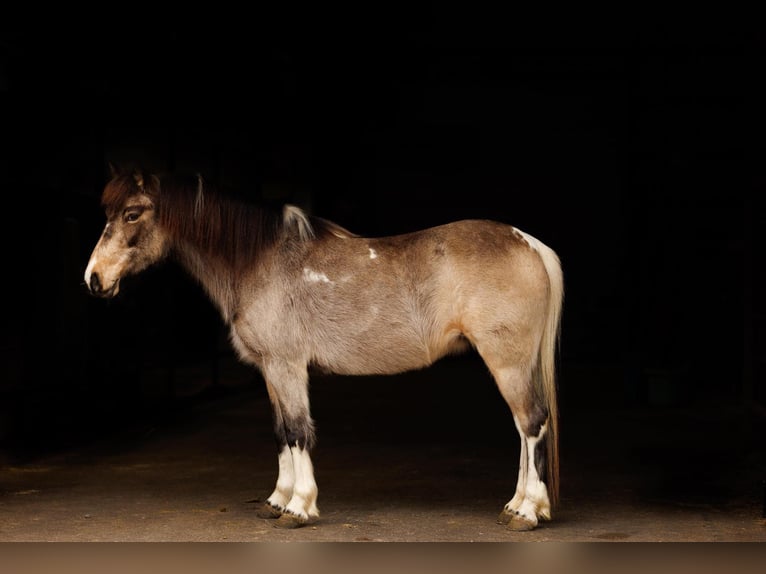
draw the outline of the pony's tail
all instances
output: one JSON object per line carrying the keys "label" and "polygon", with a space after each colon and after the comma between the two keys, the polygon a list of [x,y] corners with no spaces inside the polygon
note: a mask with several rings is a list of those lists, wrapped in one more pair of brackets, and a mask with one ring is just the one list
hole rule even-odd
{"label": "pony's tail", "polygon": [[546,436],[547,470],[546,481],[551,507],[555,508],[559,501],[559,449],[557,384],[556,379],[556,353],[560,342],[561,324],[561,315],[564,293],[563,273],[558,255],[547,246],[541,245],[539,251],[549,278],[549,293],[547,317],[539,351],[537,372],[539,377],[538,384],[541,390],[549,416]]}

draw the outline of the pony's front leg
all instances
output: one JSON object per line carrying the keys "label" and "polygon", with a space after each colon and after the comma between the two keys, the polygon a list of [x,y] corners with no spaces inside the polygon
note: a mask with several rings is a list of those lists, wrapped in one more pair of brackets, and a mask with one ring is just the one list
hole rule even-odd
{"label": "pony's front leg", "polygon": [[[282,445],[279,450],[278,461],[279,474],[274,491],[267,499],[265,503],[258,511],[258,516],[262,518],[279,518],[284,512],[288,504],[292,497],[295,479],[295,475],[291,451],[286,444],[286,440],[282,440],[278,437],[278,444]],[[279,431],[278,436],[284,436],[284,431]]]}
{"label": "pony's front leg", "polygon": [[296,528],[318,519],[319,513],[316,503],[318,492],[309,452],[315,441],[313,422],[310,416],[308,394],[308,376],[306,368],[273,361],[264,364],[263,370],[274,415],[274,428],[279,450],[279,476],[274,490],[259,513],[262,518],[277,518],[275,526],[285,528]]}
{"label": "pony's front leg", "polygon": [[274,525],[283,528],[296,528],[317,520],[319,516],[319,511],[316,504],[318,491],[314,476],[313,465],[307,448],[296,445],[290,448],[295,478],[292,497],[286,506],[284,512]]}

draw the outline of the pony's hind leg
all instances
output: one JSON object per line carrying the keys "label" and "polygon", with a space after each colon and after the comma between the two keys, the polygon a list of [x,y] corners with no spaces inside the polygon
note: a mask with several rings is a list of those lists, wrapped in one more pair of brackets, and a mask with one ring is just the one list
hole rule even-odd
{"label": "pony's hind leg", "polygon": [[309,453],[315,441],[315,433],[309,411],[307,383],[308,379],[305,369],[292,369],[285,365],[273,365],[263,370],[274,415],[274,429],[278,447],[279,476],[274,490],[258,513],[261,518],[276,518],[275,526],[285,528],[294,528],[305,525],[319,517],[319,513],[316,503],[318,491],[314,477],[313,467]]}
{"label": "pony's hind leg", "polygon": [[510,529],[519,531],[530,530],[537,526],[539,519],[550,520],[551,516],[551,507],[546,485],[543,480],[545,476],[546,445],[545,438],[547,422],[540,426],[539,430],[535,436],[524,428],[515,415],[514,418],[521,440],[519,474],[515,495],[504,507],[498,518],[498,523],[507,524]]}
{"label": "pony's hind leg", "polygon": [[499,390],[511,409],[516,428],[521,439],[518,478],[515,494],[504,507],[498,518],[499,523],[507,524],[511,530],[530,530],[536,527],[540,519],[550,520],[551,514],[551,506],[545,481],[547,456],[545,435],[547,430],[548,412],[534,390],[532,374],[528,368],[507,368],[490,369],[497,383]]}

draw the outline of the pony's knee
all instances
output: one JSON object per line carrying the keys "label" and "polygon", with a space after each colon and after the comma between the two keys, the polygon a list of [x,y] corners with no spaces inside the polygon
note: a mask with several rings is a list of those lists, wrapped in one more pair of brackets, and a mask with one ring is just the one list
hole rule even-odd
{"label": "pony's knee", "polygon": [[285,422],[285,438],[287,442],[287,446],[291,448],[296,447],[308,451],[312,449],[316,442],[316,434],[313,421],[310,417],[304,417]]}

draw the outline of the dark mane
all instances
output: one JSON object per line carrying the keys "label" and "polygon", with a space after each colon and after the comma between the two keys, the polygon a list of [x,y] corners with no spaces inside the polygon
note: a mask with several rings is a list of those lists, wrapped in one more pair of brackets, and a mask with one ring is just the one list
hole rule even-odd
{"label": "dark mane", "polygon": [[118,175],[109,182],[102,195],[102,203],[107,212],[120,208],[129,196],[139,191],[139,179],[143,184],[143,191],[153,199],[158,213],[160,224],[175,242],[188,242],[209,256],[226,261],[236,269],[241,269],[256,258],[258,254],[272,246],[286,232],[294,231],[296,240],[320,239],[327,236],[353,237],[354,234],[327,220],[305,214],[297,208],[287,208],[282,205],[263,205],[234,191],[217,188],[196,175],[165,174],[158,176],[144,174],[137,179],[135,175]]}
{"label": "dark mane", "polygon": [[196,176],[174,176],[161,176],[156,201],[160,224],[175,241],[185,241],[194,245],[208,255],[226,260],[238,268],[240,263],[252,262],[259,252],[272,246],[281,234],[284,226],[280,211],[275,207],[260,206],[217,189]]}

